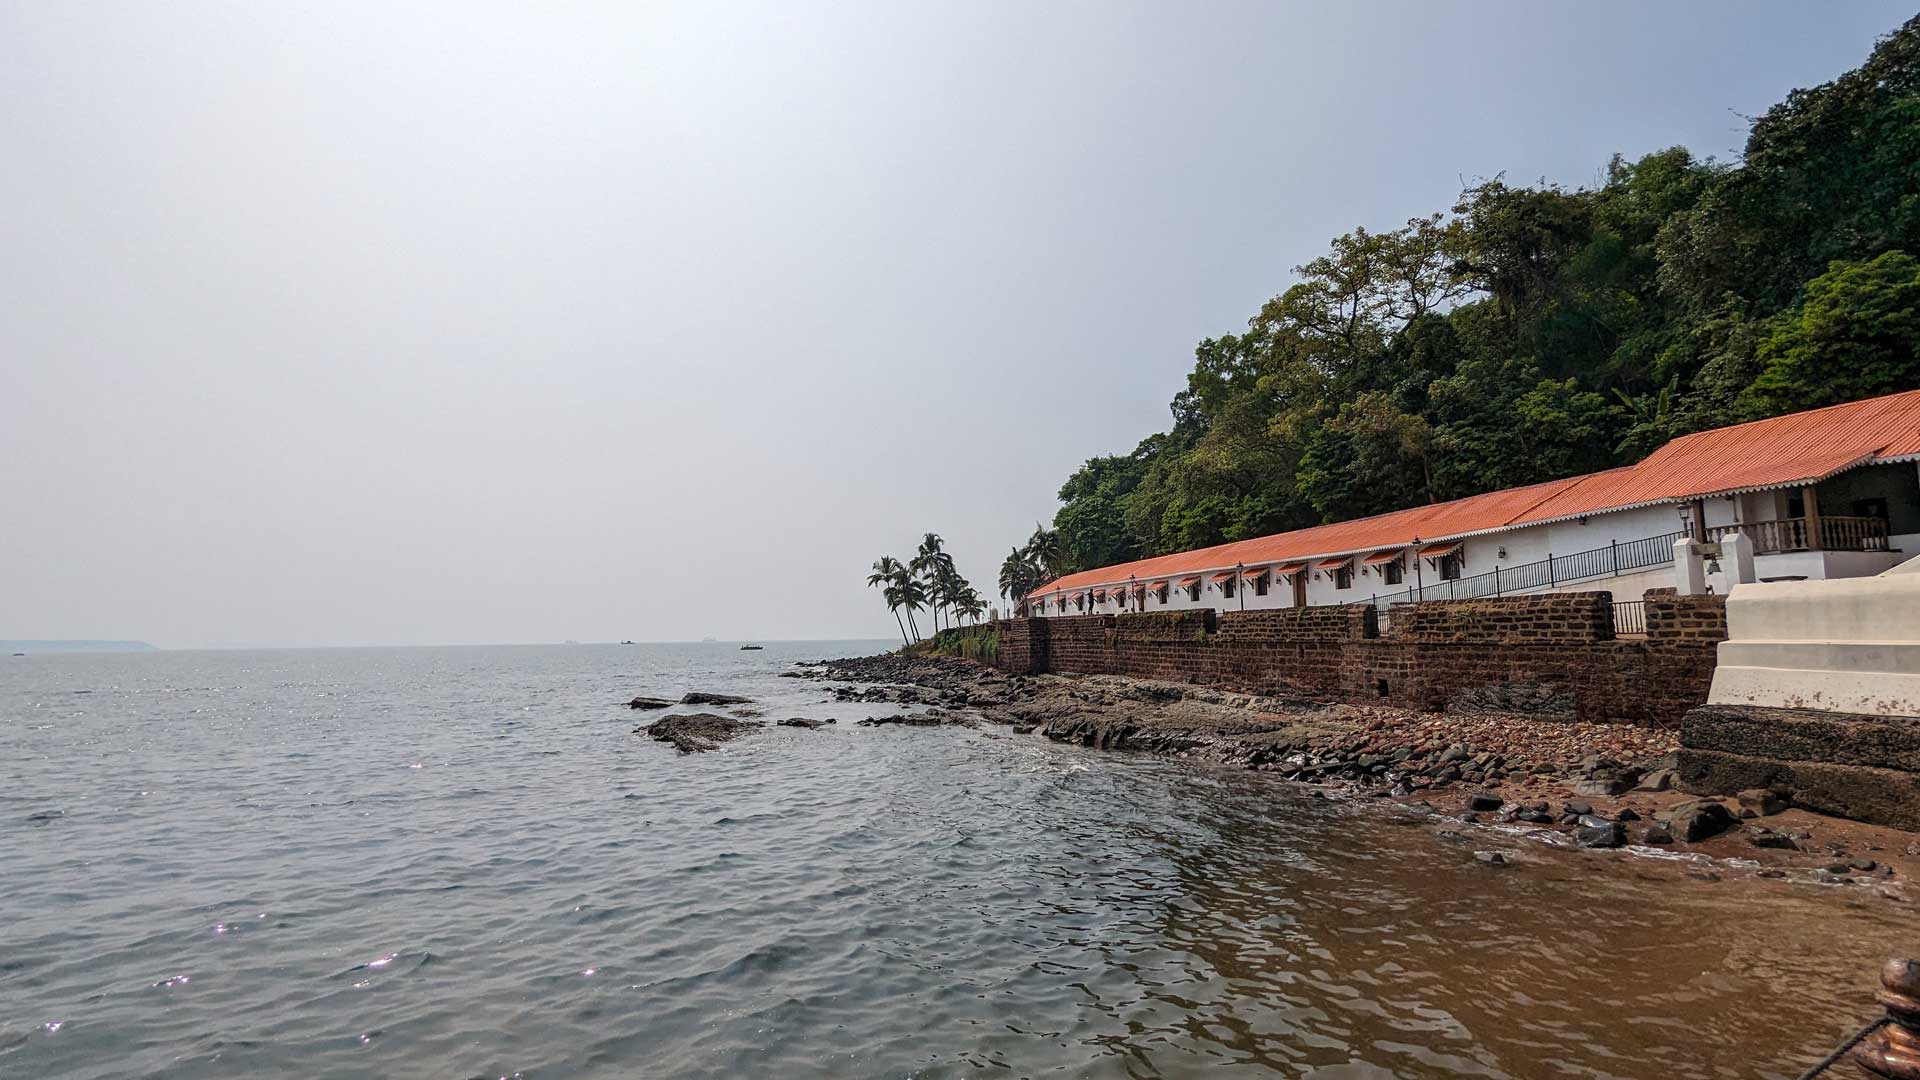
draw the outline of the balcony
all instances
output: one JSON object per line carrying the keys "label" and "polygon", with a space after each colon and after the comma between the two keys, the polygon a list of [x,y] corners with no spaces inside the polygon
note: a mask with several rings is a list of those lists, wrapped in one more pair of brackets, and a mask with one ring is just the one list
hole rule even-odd
{"label": "balcony", "polygon": [[1736,532],[1743,533],[1752,541],[1757,555],[1816,550],[1885,552],[1889,550],[1887,522],[1878,517],[1820,515],[1816,520],[1803,517],[1711,527],[1707,531],[1709,540],[1718,541]]}

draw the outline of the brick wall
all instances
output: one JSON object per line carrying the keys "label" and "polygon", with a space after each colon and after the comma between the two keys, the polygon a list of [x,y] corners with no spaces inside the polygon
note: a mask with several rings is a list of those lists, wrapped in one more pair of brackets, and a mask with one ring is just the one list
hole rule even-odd
{"label": "brick wall", "polygon": [[996,664],[1000,669],[1012,674],[1037,674],[1049,669],[1047,650],[1049,620],[1028,618],[1003,619],[997,624],[998,644]]}
{"label": "brick wall", "polygon": [[1465,644],[1560,643],[1608,641],[1614,638],[1611,592],[1599,591],[1562,593],[1394,605],[1391,621],[1393,635],[1407,641]]}
{"label": "brick wall", "polygon": [[1669,727],[1707,696],[1717,642],[1725,637],[1723,598],[1648,596],[1649,637],[1644,641],[1614,641],[1610,593],[1592,592],[1396,605],[1389,633],[1381,636],[1370,605],[1218,613],[1205,610],[1011,621],[1045,624],[1038,632],[1002,629],[1001,666],[1009,671],[1110,674],[1438,710],[1466,692],[1518,683],[1546,683],[1565,688],[1573,703],[1573,718]]}
{"label": "brick wall", "polygon": [[1649,640],[1668,643],[1703,642],[1717,643],[1727,638],[1726,596],[1722,595],[1701,595],[1679,596],[1670,589],[1649,590],[1645,597],[1646,623]]}
{"label": "brick wall", "polygon": [[1347,605],[1227,612],[1219,616],[1220,638],[1224,641],[1254,641],[1274,643],[1320,642],[1354,640],[1377,636],[1377,612],[1370,604]]}

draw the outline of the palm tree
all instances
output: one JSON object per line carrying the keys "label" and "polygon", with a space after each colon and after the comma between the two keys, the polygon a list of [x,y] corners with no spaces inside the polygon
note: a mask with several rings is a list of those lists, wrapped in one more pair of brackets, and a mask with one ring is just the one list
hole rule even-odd
{"label": "palm tree", "polygon": [[912,627],[915,642],[921,639],[913,616],[915,612],[926,606],[928,599],[926,588],[922,582],[907,573],[903,573],[894,580],[892,589],[896,590],[900,605],[906,609],[908,626]]}
{"label": "palm tree", "polygon": [[909,564],[912,573],[924,580],[929,600],[934,603],[934,625],[936,632],[939,627],[939,607],[943,605],[940,596],[939,583],[943,574],[953,574],[953,561],[951,555],[944,551],[944,542],[939,535],[928,531],[924,536],[915,556]]}
{"label": "palm tree", "polygon": [[894,556],[884,555],[873,563],[872,571],[867,580],[868,587],[884,585],[883,596],[890,611],[895,614],[897,623],[900,627],[904,643],[909,643],[906,627],[898,613],[903,601],[894,584],[907,570]]}
{"label": "palm tree", "polygon": [[953,616],[961,600],[972,591],[971,585],[962,577],[948,560],[935,571],[935,588],[932,595],[936,603],[948,611],[948,626],[953,625]]}
{"label": "palm tree", "polygon": [[970,584],[965,586],[962,594],[956,602],[956,610],[971,623],[977,623],[988,607],[976,590]]}
{"label": "palm tree", "polygon": [[1030,560],[1046,578],[1052,579],[1064,576],[1066,565],[1066,553],[1058,531],[1047,529],[1036,523],[1036,527],[1026,546],[1026,550]]}
{"label": "palm tree", "polygon": [[1000,570],[998,582],[1000,594],[1008,600],[1011,608],[1019,610],[1024,608],[1026,597],[1041,584],[1040,573],[1033,564],[1028,553],[1021,548],[1015,546],[1003,562]]}

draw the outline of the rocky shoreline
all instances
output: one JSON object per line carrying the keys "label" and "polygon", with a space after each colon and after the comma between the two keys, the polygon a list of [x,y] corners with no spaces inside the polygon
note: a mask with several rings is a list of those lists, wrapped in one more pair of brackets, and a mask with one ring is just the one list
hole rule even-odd
{"label": "rocky shoreline", "polygon": [[[1480,710],[1430,714],[1109,676],[1010,676],[971,661],[890,655],[818,661],[783,674],[827,683],[832,700],[900,705],[916,711],[862,720],[861,725],[992,724],[1102,750],[1138,751],[1272,773],[1334,798],[1375,799],[1430,816],[1451,836],[1463,825],[1560,846],[1670,854],[1700,862],[1693,876],[1714,877],[1730,872],[1864,886],[1896,900],[1907,900],[1910,876],[1920,872],[1920,842],[1910,833],[1831,818],[1788,807],[1776,792],[1745,792],[1737,799],[1697,799],[1673,790],[1676,733],[1627,725],[1547,720]],[[1505,864],[1497,852],[1479,852],[1484,862]]]}

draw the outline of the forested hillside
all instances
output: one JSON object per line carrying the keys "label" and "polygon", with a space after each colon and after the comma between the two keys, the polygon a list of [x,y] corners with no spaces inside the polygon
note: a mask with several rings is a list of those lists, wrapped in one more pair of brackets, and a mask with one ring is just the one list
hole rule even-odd
{"label": "forested hillside", "polygon": [[1742,160],[1720,165],[1679,147],[1607,165],[1605,182],[1593,189],[1527,186],[1496,177],[1465,190],[1453,208],[1382,233],[1356,228],[1296,270],[1297,282],[1252,315],[1245,332],[1202,341],[1168,431],[1147,437],[1132,452],[1090,460],[1063,484],[1055,527],[1068,571],[1631,463],[1676,434],[1920,386],[1920,17],[1880,42],[1863,66],[1826,85],[1797,91],[1753,121]]}

